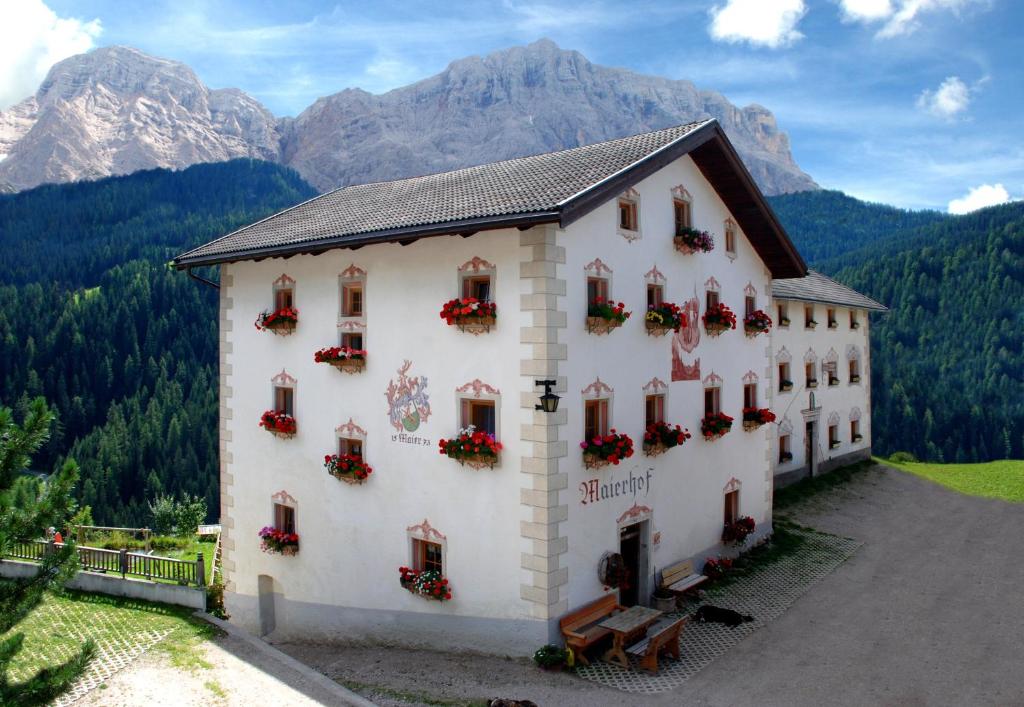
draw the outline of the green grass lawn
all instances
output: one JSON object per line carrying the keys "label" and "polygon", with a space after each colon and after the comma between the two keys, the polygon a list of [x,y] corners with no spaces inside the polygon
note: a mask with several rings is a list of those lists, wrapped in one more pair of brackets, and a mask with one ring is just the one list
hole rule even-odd
{"label": "green grass lawn", "polygon": [[985,463],[965,464],[953,464],[894,462],[877,458],[878,462],[932,481],[964,494],[999,499],[1024,504],[1024,460],[1004,460]]}

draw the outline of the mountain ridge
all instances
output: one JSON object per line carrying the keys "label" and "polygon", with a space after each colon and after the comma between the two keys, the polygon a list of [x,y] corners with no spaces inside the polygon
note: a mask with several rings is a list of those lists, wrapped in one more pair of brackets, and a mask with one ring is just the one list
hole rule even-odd
{"label": "mountain ridge", "polygon": [[378,95],[353,87],[320,98],[295,117],[275,117],[255,99],[237,88],[210,89],[182,62],[152,57],[132,47],[106,47],[56,63],[35,94],[0,114],[0,184],[17,191],[44,183],[90,179],[157,167],[180,169],[191,164],[249,157],[279,162],[294,169],[321,191],[356,183],[394,179],[562,149],[711,117],[718,119],[762,189],[769,194],[818,189],[817,184],[794,163],[786,134],[779,130],[772,113],[758,104],[738,108],[717,92],[697,89],[694,84],[594,64],[579,52],[562,49],[549,40],[452,61],[441,73]]}

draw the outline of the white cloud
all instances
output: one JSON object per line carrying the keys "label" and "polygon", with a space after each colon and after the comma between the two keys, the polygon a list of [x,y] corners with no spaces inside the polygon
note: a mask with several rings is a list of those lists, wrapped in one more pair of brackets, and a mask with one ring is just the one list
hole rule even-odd
{"label": "white cloud", "polygon": [[991,0],[839,0],[844,20],[871,23],[885,21],[876,36],[880,38],[889,38],[914,32],[920,27],[920,16],[926,12],[944,9],[957,13],[971,5],[991,5]]}
{"label": "white cloud", "polygon": [[893,8],[890,0],[839,0],[844,20],[868,22],[887,18],[892,14]]}
{"label": "white cloud", "polygon": [[1008,192],[1002,184],[983,184],[977,187],[971,188],[966,196],[951,200],[948,205],[948,211],[952,214],[966,214],[990,206],[1006,203],[1011,200]]}
{"label": "white cloud", "polygon": [[746,41],[751,44],[775,48],[786,46],[803,37],[795,27],[806,12],[804,0],[727,0],[725,5],[713,7],[710,12],[711,16],[710,34],[713,39],[733,43]]}
{"label": "white cloud", "polygon": [[958,77],[952,76],[945,79],[935,91],[925,90],[918,96],[917,103],[918,107],[940,118],[951,119],[966,110],[971,100],[971,89]]}
{"label": "white cloud", "polygon": [[34,93],[52,65],[69,56],[87,51],[94,46],[96,37],[101,33],[101,23],[97,18],[87,22],[79,19],[59,17],[40,0],[17,0],[13,2],[5,2],[0,13],[0,111]]}

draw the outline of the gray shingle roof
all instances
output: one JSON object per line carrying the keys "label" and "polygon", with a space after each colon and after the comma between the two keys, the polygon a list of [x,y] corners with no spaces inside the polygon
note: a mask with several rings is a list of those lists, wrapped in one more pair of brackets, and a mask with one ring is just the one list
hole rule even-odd
{"label": "gray shingle roof", "polygon": [[816,271],[809,270],[805,277],[799,278],[773,279],[772,284],[772,298],[825,303],[877,311],[888,311],[888,308],[874,300]]}
{"label": "gray shingle roof", "polygon": [[209,262],[230,254],[232,259],[245,258],[245,251],[260,251],[331,239],[343,247],[345,237],[493,217],[552,213],[551,221],[558,221],[556,213],[562,203],[701,128],[715,123],[711,119],[633,136],[560,151],[487,164],[448,172],[406,179],[345,187],[315,198],[222,237],[176,258],[178,266],[186,266],[191,262]]}

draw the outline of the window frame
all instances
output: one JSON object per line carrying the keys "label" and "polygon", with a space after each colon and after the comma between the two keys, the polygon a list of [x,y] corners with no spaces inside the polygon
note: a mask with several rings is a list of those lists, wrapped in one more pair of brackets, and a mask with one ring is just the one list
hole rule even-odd
{"label": "window frame", "polygon": [[740,489],[733,489],[725,492],[723,496],[723,521],[725,525],[733,523],[740,517]]}
{"label": "window frame", "polygon": [[791,391],[784,390],[782,381],[787,380],[792,383],[791,368],[791,362],[787,361],[781,361],[777,363],[779,376],[778,392],[782,393]]}
{"label": "window frame", "polygon": [[[498,426],[497,421],[498,405],[496,400],[489,398],[461,397],[460,402],[460,429],[467,429],[472,425],[476,431],[483,431],[494,436],[498,440]],[[490,409],[490,421],[493,429],[482,428],[476,424],[476,410]]]}
{"label": "window frame", "polygon": [[[365,345],[366,334],[365,330],[358,330],[354,331],[341,331],[339,335],[339,342],[340,346],[360,350],[366,350]],[[354,345],[353,338],[359,337],[358,346]]]}
{"label": "window frame", "polygon": [[780,328],[788,328],[790,324],[790,320],[788,314],[788,304],[783,302],[777,302],[777,313],[778,321],[777,323]]}
{"label": "window frame", "polygon": [[289,534],[297,534],[297,511],[295,506],[275,500],[272,503],[273,527],[276,529]]}
{"label": "window frame", "polygon": [[827,328],[832,329],[838,329],[837,309],[835,308],[826,308]]}
{"label": "window frame", "polygon": [[646,286],[647,300],[647,308],[657,307],[664,303],[664,284],[652,282],[647,282]]}
{"label": "window frame", "polygon": [[828,439],[829,449],[834,449],[833,445],[837,445],[841,443],[839,436],[839,427],[838,423],[839,422],[828,424]]}
{"label": "window frame", "polygon": [[[599,275],[592,274],[588,274],[586,280],[586,300],[588,309],[595,304],[596,298],[603,298],[605,302],[610,300],[611,286],[610,278]],[[591,296],[591,286],[594,285],[595,294]]]}
{"label": "window frame", "polygon": [[758,408],[758,386],[756,382],[748,382],[743,384],[743,408]]}
{"label": "window frame", "polygon": [[665,417],[666,395],[663,393],[646,393],[644,401],[645,402],[644,409],[645,429],[651,425],[660,422],[665,422]]}
{"label": "window frame", "polygon": [[860,421],[858,417],[858,419],[850,419],[850,437],[852,444],[858,441],[856,438],[861,435],[859,423]]}
{"label": "window frame", "polygon": [[[722,396],[722,389],[720,384],[704,384],[704,416],[720,414],[722,410],[721,402]],[[710,395],[711,408],[709,410],[709,393]]]}
{"label": "window frame", "polygon": [[804,304],[804,325],[805,329],[811,328],[817,324],[816,320],[814,318],[814,305],[810,304]]}
{"label": "window frame", "polygon": [[[611,402],[609,398],[600,397],[584,399],[583,432],[583,439],[588,440],[593,439],[598,436],[602,437],[608,435],[611,428],[610,418]],[[596,429],[592,429],[590,423],[590,414],[591,410],[596,410]]]}
{"label": "window frame", "polygon": [[727,256],[733,259],[738,256],[737,249],[737,234],[738,228],[736,223],[730,218],[724,222],[723,230],[724,234],[723,241],[723,249]]}
{"label": "window frame", "polygon": [[673,218],[676,231],[677,234],[681,228],[693,228],[692,201],[682,196],[674,196],[672,200],[673,204]]}
{"label": "window frame", "polygon": [[792,455],[791,448],[791,433],[779,434],[778,441],[779,439],[777,462],[779,464],[791,463],[792,459],[784,459],[782,455],[787,454]]}
{"label": "window frame", "polygon": [[274,382],[273,385],[273,410],[276,412],[282,412],[291,417],[295,418],[295,389],[294,385]]}
{"label": "window frame", "polygon": [[805,361],[805,387],[816,387],[818,383],[816,361]]}

